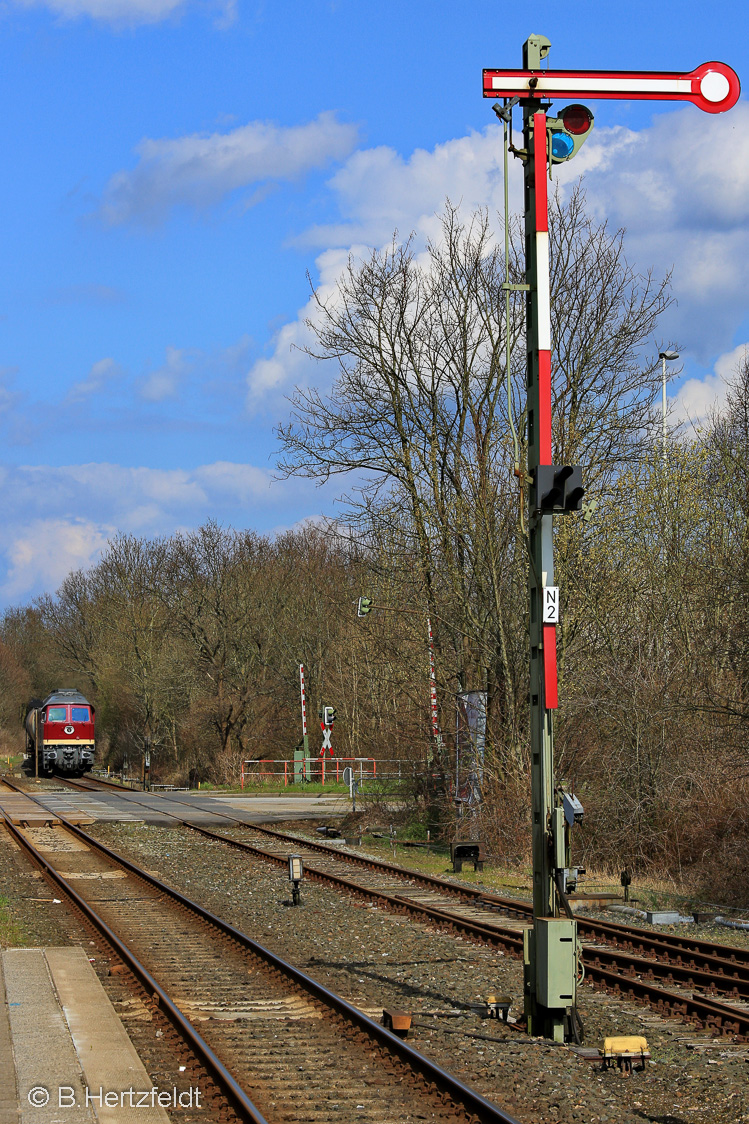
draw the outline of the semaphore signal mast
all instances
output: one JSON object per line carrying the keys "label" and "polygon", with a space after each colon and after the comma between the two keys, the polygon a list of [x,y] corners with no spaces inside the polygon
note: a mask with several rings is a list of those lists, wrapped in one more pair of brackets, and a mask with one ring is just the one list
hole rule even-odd
{"label": "semaphore signal mast", "polygon": [[554,583],[553,518],[580,510],[584,493],[582,466],[554,464],[552,447],[550,270],[547,186],[551,166],[573,158],[592,131],[594,117],[585,104],[571,104],[552,117],[546,114],[552,99],[688,100],[707,113],[721,113],[735,106],[741,85],[735,71],[721,62],[707,62],[690,72],[553,71],[541,68],[552,44],[545,36],[531,35],[523,46],[522,69],[483,70],[483,97],[506,100],[497,115],[510,123],[513,107],[519,103],[523,113],[523,150],[512,149],[524,162],[526,277],[524,285],[505,285],[526,293],[527,471],[531,484],[529,493],[530,711],[533,875],[533,928],[524,932],[524,1004],[528,1032],[561,1041],[578,1037],[579,1018],[576,1009],[578,959],[576,923],[567,895],[575,888],[578,870],[570,865],[570,830],[584,815],[580,801],[556,782],[553,760],[553,713],[558,705],[556,631],[560,608],[559,590]]}

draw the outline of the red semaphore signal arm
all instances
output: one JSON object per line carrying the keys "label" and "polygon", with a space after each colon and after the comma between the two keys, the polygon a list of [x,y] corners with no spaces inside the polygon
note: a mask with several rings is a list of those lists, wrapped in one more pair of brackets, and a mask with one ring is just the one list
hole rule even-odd
{"label": "red semaphore signal arm", "polygon": [[740,96],[740,81],[734,70],[722,62],[706,62],[689,73],[669,72],[559,71],[542,70],[538,71],[483,69],[483,95],[488,98],[557,99],[572,99],[667,100],[690,101],[706,112],[719,113],[732,109]]}

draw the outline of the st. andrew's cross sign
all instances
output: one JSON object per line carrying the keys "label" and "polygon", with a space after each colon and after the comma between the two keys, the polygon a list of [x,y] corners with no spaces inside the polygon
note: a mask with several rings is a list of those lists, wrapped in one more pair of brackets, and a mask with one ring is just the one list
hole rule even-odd
{"label": "st. andrew's cross sign", "polygon": [[[571,866],[569,831],[571,824],[563,808],[571,802],[553,773],[553,713],[557,705],[556,623],[560,606],[554,581],[553,514],[581,510],[583,493],[581,467],[553,464],[551,403],[552,337],[547,177],[553,164],[573,157],[592,127],[593,115],[584,105],[574,104],[560,111],[557,118],[546,117],[549,100],[601,99],[690,101],[707,113],[721,113],[736,105],[741,85],[733,69],[720,62],[708,62],[690,72],[555,71],[541,68],[551,46],[544,36],[532,35],[523,46],[523,69],[483,70],[483,97],[507,101],[499,114],[508,126],[513,106],[519,102],[524,118],[523,149],[511,148],[524,162],[524,193],[526,268],[525,284],[506,288],[526,291],[527,470],[529,514],[530,734],[532,801],[533,895],[534,929],[524,931],[524,1006],[528,1033],[560,1040],[577,1037],[576,994],[578,964],[576,924],[567,895],[579,872]],[[583,810],[578,800],[572,822],[582,818]],[[552,590],[555,613],[547,612]]]}

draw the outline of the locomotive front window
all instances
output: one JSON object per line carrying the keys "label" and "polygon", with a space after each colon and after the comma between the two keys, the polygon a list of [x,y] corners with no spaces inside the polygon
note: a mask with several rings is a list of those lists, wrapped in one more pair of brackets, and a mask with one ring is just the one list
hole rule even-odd
{"label": "locomotive front window", "polygon": [[85,706],[71,706],[71,720],[74,722],[88,722],[90,719],[89,707]]}
{"label": "locomotive front window", "polygon": [[47,721],[56,722],[64,722],[66,719],[66,706],[50,706],[47,710]]}

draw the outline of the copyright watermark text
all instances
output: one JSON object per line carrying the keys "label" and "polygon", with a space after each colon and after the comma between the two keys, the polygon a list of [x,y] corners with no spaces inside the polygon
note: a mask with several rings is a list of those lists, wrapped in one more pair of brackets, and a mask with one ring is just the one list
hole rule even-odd
{"label": "copyright watermark text", "polygon": [[138,1090],[132,1088],[117,1091],[111,1090],[85,1088],[78,1090],[70,1086],[60,1086],[51,1090],[44,1086],[38,1085],[30,1089],[27,1095],[28,1102],[32,1107],[41,1108],[51,1103],[58,1109],[72,1108],[82,1105],[98,1108],[156,1108],[202,1108],[200,1088],[192,1087],[179,1092],[175,1086],[165,1089],[154,1086],[147,1090]]}

